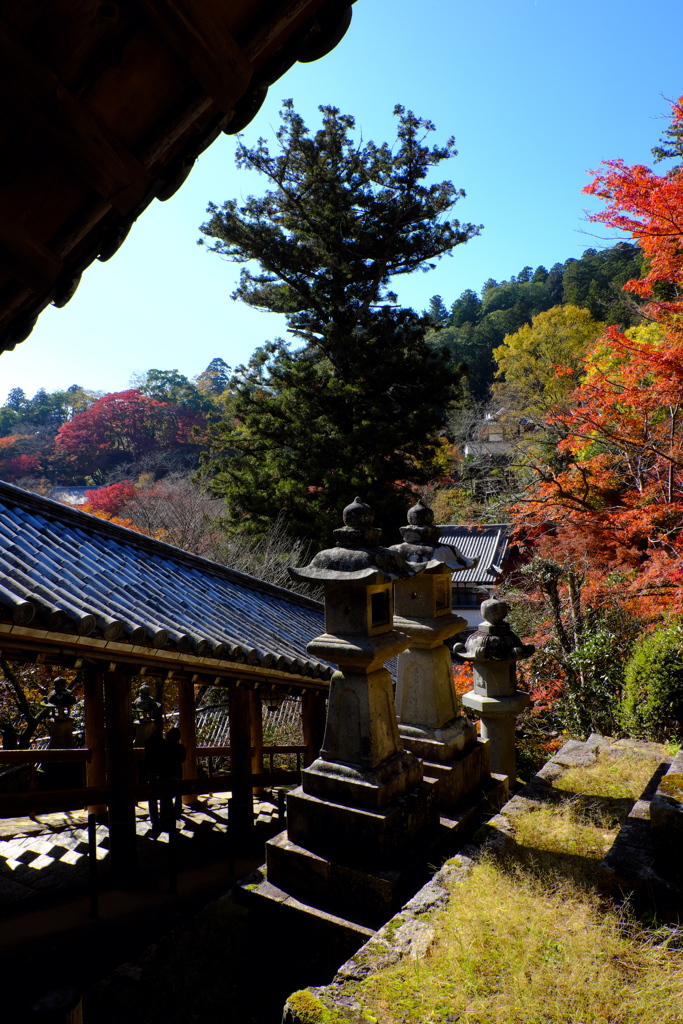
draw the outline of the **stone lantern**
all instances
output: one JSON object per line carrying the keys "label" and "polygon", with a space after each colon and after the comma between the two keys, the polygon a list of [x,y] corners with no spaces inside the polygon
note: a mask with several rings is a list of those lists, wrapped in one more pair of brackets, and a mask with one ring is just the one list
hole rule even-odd
{"label": "stone lantern", "polygon": [[288,829],[267,844],[267,895],[273,898],[273,887],[308,904],[372,926],[388,918],[408,893],[438,822],[438,808],[433,782],[423,782],[422,763],[414,753],[404,750],[398,732],[390,674],[383,665],[410,644],[409,637],[393,628],[393,579],[412,576],[415,570],[396,552],[379,546],[381,531],[373,526],[373,511],[358,498],[343,511],[344,526],[334,531],[335,547],[317,554],[308,567],[288,570],[295,579],[325,586],[325,633],[307,644],[310,654],[339,665],[331,679],[325,734],[319,757],[302,772],[302,786],[288,795]]}
{"label": "stone lantern", "polygon": [[473,566],[455,548],[439,544],[439,530],[434,524],[434,512],[420,500],[408,513],[408,525],[401,528],[403,543],[392,548],[412,565],[421,565],[425,569],[419,576],[395,580],[395,625],[410,637],[410,648],[399,655],[396,692],[396,707],[399,733],[405,747],[423,759],[425,775],[437,779],[442,815],[446,818],[459,802],[475,789],[479,791],[490,783],[488,744],[478,741],[475,723],[462,714],[454,687],[451,653],[444,640],[461,631],[466,624],[465,620],[452,612],[452,572]]}
{"label": "stone lantern", "polygon": [[74,747],[73,722],[70,712],[77,699],[68,686],[67,678],[58,675],[53,681],[54,688],[44,703],[45,710],[44,714],[50,718],[48,726],[50,736],[48,748],[67,749]]}
{"label": "stone lantern", "polygon": [[140,687],[138,695],[133,704],[135,730],[134,745],[141,748],[154,731],[160,716],[161,705],[151,697],[150,685],[144,682]]}
{"label": "stone lantern", "polygon": [[502,600],[488,599],[481,604],[481,613],[484,620],[468,639],[466,645],[459,644],[454,647],[455,652],[473,663],[474,689],[463,696],[462,703],[480,716],[482,737],[490,739],[492,771],[508,775],[511,786],[516,782],[515,717],[531,702],[528,694],[516,688],[516,662],[533,654],[535,647],[520,640],[505,620],[509,612],[509,606]]}

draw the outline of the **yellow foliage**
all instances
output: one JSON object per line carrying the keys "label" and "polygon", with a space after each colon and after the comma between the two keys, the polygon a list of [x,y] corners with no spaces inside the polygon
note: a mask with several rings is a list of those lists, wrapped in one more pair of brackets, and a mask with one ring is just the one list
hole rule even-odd
{"label": "yellow foliage", "polygon": [[534,317],[530,325],[525,325],[516,332],[505,336],[503,343],[492,351],[498,365],[496,376],[505,380],[507,387],[516,393],[515,404],[519,411],[542,417],[552,408],[561,403],[581,378],[583,359],[589,346],[604,330],[604,324],[593,319],[587,310],[570,305],[555,307]]}

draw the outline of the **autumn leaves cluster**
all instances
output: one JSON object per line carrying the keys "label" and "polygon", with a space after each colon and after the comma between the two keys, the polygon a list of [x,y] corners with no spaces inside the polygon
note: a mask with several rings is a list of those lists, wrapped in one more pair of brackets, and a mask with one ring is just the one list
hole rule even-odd
{"label": "autumn leaves cluster", "polygon": [[[553,551],[565,543],[569,552],[589,554],[596,589],[602,582],[613,589],[616,571],[624,594],[642,611],[680,610],[683,538],[683,174],[678,166],[662,175],[645,166],[628,167],[621,161],[608,161],[601,168],[585,191],[602,199],[606,207],[590,218],[613,230],[628,231],[646,256],[645,274],[624,287],[646,301],[640,312],[642,323],[625,331],[614,325],[598,332],[581,360],[574,358],[568,344],[563,358],[551,366],[555,390],[542,389],[546,408],[537,410],[547,425],[543,444],[529,445],[528,459],[533,471],[533,484],[516,504],[517,523],[541,536],[551,523]],[[683,126],[682,100],[673,105],[671,137]],[[578,321],[572,339],[580,343]],[[505,356],[499,351],[501,367],[505,368]]]}

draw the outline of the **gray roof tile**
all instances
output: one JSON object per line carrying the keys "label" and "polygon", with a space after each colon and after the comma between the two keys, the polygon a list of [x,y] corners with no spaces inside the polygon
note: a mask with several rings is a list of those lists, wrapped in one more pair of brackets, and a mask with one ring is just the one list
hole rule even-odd
{"label": "gray roof tile", "polygon": [[477,565],[472,569],[455,572],[452,580],[456,584],[493,585],[499,577],[502,565],[508,549],[510,528],[507,524],[476,524],[472,525],[440,525],[440,543],[454,545],[462,555],[469,559],[478,559]]}
{"label": "gray roof tile", "polygon": [[[211,649],[220,642],[245,650],[241,656],[254,664],[285,658],[296,672],[306,672],[307,642],[325,630],[323,609],[320,603],[54,501],[0,482],[0,618],[12,619],[20,602],[29,600],[37,607],[35,625],[44,625],[47,604],[66,612],[70,628],[76,629],[88,614],[96,616],[100,628],[112,620],[120,621],[129,635],[135,627],[143,626],[150,639],[162,629],[183,649],[204,641]],[[313,662],[319,674],[328,675],[328,666]]]}

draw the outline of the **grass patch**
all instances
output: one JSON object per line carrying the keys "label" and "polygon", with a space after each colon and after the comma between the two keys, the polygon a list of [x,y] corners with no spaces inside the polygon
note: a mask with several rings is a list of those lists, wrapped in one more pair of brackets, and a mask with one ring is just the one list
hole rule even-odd
{"label": "grass patch", "polygon": [[532,877],[520,867],[510,871],[490,860],[477,864],[468,880],[459,884],[446,910],[436,916],[438,937],[427,954],[379,972],[360,984],[354,994],[367,1016],[388,1024],[566,1024],[670,1024],[683,1021],[683,951],[672,948],[670,941],[657,941],[601,909],[594,898],[567,882],[551,883]]}
{"label": "grass patch", "polygon": [[658,754],[633,756],[612,756],[599,750],[594,764],[568,769],[552,784],[552,801],[513,817],[514,841],[506,850],[506,858],[519,864],[535,875],[569,880],[575,885],[588,890],[598,883],[599,865],[612,846],[636,799],[642,794],[660,761]]}
{"label": "grass patch", "polygon": [[555,789],[579,793],[585,796],[597,796],[605,798],[636,800],[644,790],[661,758],[656,752],[649,756],[610,756],[599,749],[596,761],[591,765],[568,769],[553,784]]}
{"label": "grass patch", "polygon": [[[577,800],[555,807],[544,807],[530,811],[515,820],[515,838],[517,845],[530,853],[547,854],[563,858],[578,857],[597,862],[601,861],[610,849],[619,830],[611,814],[601,817],[592,807],[590,817],[586,818],[586,810]],[[580,881],[573,871],[560,872]]]}

